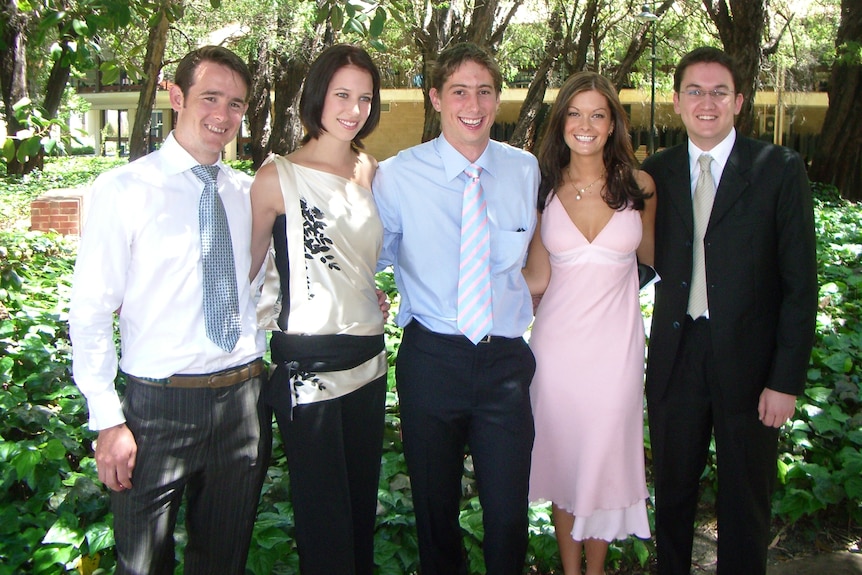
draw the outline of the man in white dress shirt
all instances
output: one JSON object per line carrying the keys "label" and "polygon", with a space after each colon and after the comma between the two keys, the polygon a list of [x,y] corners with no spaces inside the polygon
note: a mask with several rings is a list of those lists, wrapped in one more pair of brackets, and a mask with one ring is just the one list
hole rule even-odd
{"label": "man in white dress shirt", "polygon": [[[263,375],[264,336],[258,330],[247,276],[250,265],[250,178],[220,163],[221,152],[237,133],[246,110],[251,77],[243,60],[225,48],[209,46],[190,52],[178,66],[169,99],[177,115],[175,128],[158,151],[100,176],[94,184],[89,213],[77,259],[69,317],[75,381],[88,401],[90,428],[99,432],[95,453],[100,480],[110,488],[117,553],[117,573],[174,574],[174,530],[181,499],[186,493],[188,541],[184,553],[185,574],[244,573],[259,494],[271,450],[271,416],[259,401]],[[224,216],[219,216],[221,280],[230,286],[205,291],[204,258],[211,240],[202,240],[201,231],[209,226],[202,208],[207,185],[211,201],[222,205],[230,238],[225,238]],[[204,310],[204,297],[221,296],[230,291],[232,337],[214,340]],[[126,376],[126,388],[121,402],[114,381],[119,368]],[[119,316],[121,351],[118,363],[113,328],[115,313]]]}

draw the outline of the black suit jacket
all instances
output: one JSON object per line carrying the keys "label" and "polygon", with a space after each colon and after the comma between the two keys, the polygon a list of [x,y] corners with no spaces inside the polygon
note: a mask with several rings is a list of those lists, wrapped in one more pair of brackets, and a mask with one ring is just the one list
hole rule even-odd
{"label": "black suit jacket", "polygon": [[[738,136],[721,177],[704,241],[711,336],[719,371],[717,375],[724,405],[731,413],[756,408],[763,387],[795,395],[802,393],[813,340],[818,292],[812,198],[803,162],[793,150]],[[656,180],[657,196],[655,266],[662,280],[657,287],[650,339],[646,389],[648,397],[663,398],[674,364],[686,316],[692,270],[693,214],[687,142],[648,158],[642,168]]]}

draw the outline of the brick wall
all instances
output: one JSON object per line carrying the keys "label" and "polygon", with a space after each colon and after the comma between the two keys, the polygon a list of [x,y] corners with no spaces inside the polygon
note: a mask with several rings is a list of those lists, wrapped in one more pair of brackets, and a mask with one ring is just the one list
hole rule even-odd
{"label": "brick wall", "polygon": [[31,202],[30,229],[36,231],[53,231],[67,235],[79,235],[82,229],[84,208],[83,203],[83,191],[79,189],[60,189],[47,192]]}

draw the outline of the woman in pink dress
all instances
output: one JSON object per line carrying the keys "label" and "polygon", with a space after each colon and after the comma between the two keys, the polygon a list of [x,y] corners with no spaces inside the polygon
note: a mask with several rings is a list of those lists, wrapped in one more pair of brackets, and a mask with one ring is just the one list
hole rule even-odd
{"label": "woman in pink dress", "polygon": [[530,501],[552,501],[553,519],[565,575],[581,574],[582,553],[585,553],[587,575],[602,575],[609,541],[630,536],[649,538],[643,447],[644,326],[639,303],[637,262],[652,265],[655,186],[649,175],[636,169],[626,116],[611,82],[596,73],[582,72],[570,77],[559,91],[538,156],[543,178],[539,193],[539,226],[532,241],[524,274],[533,295],[541,295],[530,341],[538,364],[531,391],[536,430],[530,487]]}

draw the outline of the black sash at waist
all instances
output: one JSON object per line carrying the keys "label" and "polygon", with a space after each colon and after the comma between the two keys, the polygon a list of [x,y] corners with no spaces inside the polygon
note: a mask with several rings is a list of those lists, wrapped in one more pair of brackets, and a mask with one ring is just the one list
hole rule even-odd
{"label": "black sash at waist", "polygon": [[385,347],[384,335],[364,336],[357,336],[341,334],[321,335],[298,335],[273,332],[271,340],[271,358],[276,367],[263,391],[263,400],[271,406],[289,413],[292,420],[294,403],[293,375],[299,373],[316,373],[348,370],[361,365],[377,356]]}
{"label": "black sash at waist", "polygon": [[339,371],[355,367],[371,359],[381,352],[385,348],[384,335],[358,336],[341,334],[321,335],[304,335],[286,334],[282,332],[273,332],[271,340],[271,354],[273,363],[293,369],[311,372]]}

